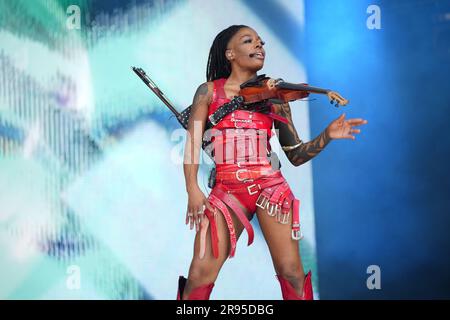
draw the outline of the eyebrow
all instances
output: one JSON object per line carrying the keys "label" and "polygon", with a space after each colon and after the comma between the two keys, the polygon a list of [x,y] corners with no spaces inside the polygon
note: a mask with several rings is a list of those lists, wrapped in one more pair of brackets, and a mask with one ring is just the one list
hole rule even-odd
{"label": "eyebrow", "polygon": [[[240,37],[240,39],[241,39],[246,36],[252,37],[252,35],[250,34],[245,34]],[[261,39],[261,38],[259,35],[257,39]]]}

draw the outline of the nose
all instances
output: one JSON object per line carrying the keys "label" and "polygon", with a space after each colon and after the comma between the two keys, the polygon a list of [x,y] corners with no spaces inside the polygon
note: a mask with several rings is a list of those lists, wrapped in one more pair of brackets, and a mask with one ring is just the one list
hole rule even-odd
{"label": "nose", "polygon": [[256,48],[261,49],[262,49],[265,43],[265,42],[260,39],[261,40],[257,41],[257,43]]}

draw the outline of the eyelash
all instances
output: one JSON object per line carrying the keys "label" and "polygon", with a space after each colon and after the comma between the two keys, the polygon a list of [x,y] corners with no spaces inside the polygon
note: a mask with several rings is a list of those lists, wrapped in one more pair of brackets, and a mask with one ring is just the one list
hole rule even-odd
{"label": "eyelash", "polygon": [[[248,39],[243,42],[245,43],[250,43],[253,41],[250,39]],[[261,45],[264,46],[266,44],[264,40],[263,42],[261,39]]]}

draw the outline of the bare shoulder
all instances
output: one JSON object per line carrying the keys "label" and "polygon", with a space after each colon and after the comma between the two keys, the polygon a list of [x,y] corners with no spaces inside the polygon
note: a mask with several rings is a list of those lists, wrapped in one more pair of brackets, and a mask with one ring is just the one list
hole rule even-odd
{"label": "bare shoulder", "polygon": [[206,82],[201,84],[200,84],[197,89],[194,96],[193,103],[205,103],[208,105],[211,103],[213,90],[213,83],[211,82]]}

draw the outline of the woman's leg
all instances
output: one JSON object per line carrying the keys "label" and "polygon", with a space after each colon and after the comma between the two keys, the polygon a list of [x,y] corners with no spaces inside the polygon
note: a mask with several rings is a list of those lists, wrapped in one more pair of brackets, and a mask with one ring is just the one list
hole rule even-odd
{"label": "woman's leg", "polygon": [[276,274],[287,280],[295,290],[296,293],[300,296],[302,295],[305,276],[299,250],[299,241],[291,239],[292,207],[291,205],[290,220],[288,224],[282,224],[276,221],[276,216],[269,216],[266,209],[262,209],[258,207],[256,214],[262,231],[270,252]]}
{"label": "woman's leg", "polygon": [[[219,257],[215,258],[212,251],[211,234],[210,235],[211,228],[209,228],[206,237],[206,251],[204,256],[201,260],[199,257],[200,243],[200,232],[197,232],[195,238],[193,256],[189,271],[188,280],[185,286],[182,299],[187,299],[191,291],[195,288],[212,283],[214,283],[222,266],[228,257],[230,246],[230,240],[228,228],[223,214],[218,209],[216,219],[218,238],[221,240],[218,242],[219,250]],[[242,224],[230,207],[227,206],[232,218],[235,229],[236,237],[238,240],[244,228]],[[249,216],[248,211],[241,205],[237,202],[239,206],[243,209],[248,218]]]}

